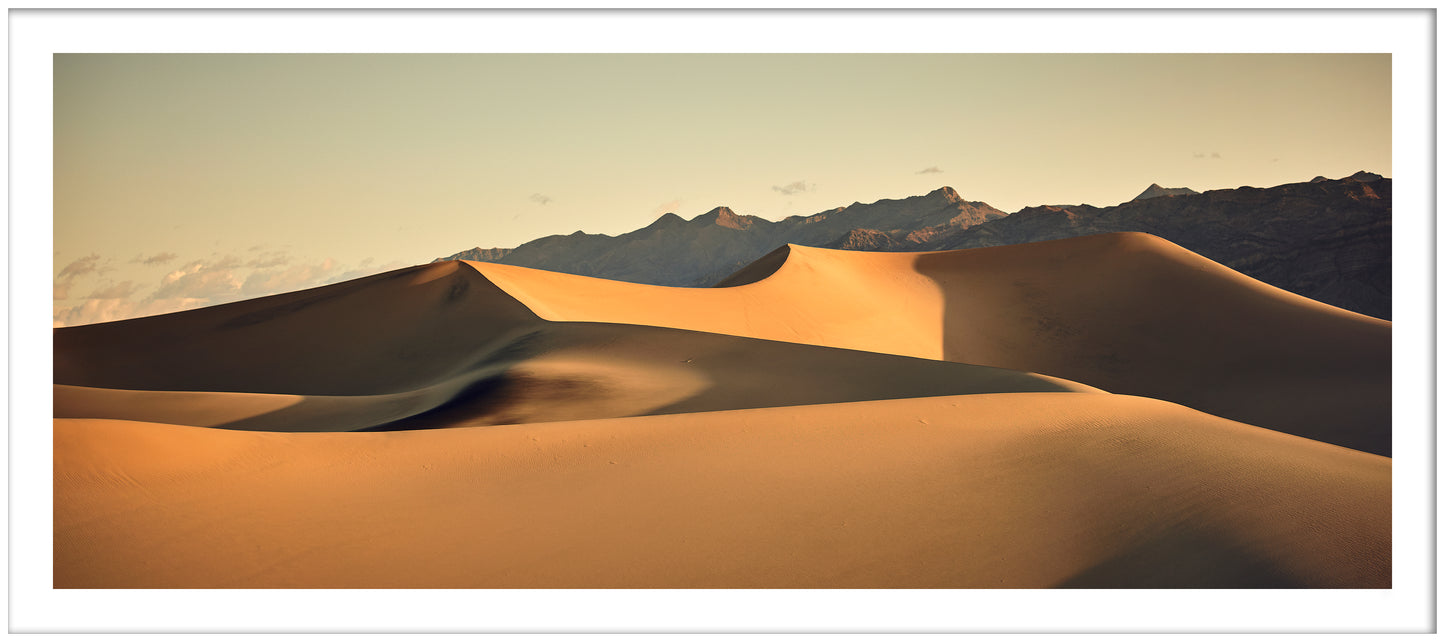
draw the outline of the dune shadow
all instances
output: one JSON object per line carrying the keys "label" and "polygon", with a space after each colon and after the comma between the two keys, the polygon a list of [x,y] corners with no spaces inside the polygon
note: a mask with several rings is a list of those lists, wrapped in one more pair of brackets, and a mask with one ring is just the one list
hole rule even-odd
{"label": "dune shadow", "polygon": [[[377,432],[415,430],[449,426],[461,422],[499,415],[507,405],[508,399],[516,397],[515,386],[505,374],[483,378],[469,384],[446,401],[432,408],[407,417],[356,430],[356,432]],[[508,423],[503,421],[494,423]]]}
{"label": "dune shadow", "polygon": [[1113,233],[1009,246],[920,255],[914,267],[937,282],[943,298],[942,349],[944,359],[1040,373],[1092,386],[1109,392],[1160,399],[1215,416],[1388,457],[1392,451],[1390,387],[1390,328],[1374,320],[1343,313],[1262,284],[1160,238],[1141,233]]}
{"label": "dune shadow", "polygon": [[1062,588],[1200,589],[1205,588],[1229,589],[1308,588],[1307,584],[1267,558],[1218,533],[1209,533],[1177,527],[1129,547],[1119,553],[1074,575],[1055,587]]}
{"label": "dune shadow", "polygon": [[586,377],[541,377],[519,372],[506,372],[499,375],[483,378],[468,385],[446,401],[428,410],[400,419],[361,429],[355,432],[379,432],[421,430],[465,426],[490,426],[523,424],[547,419],[536,415],[547,413],[549,405],[563,406],[606,396],[606,387]]}

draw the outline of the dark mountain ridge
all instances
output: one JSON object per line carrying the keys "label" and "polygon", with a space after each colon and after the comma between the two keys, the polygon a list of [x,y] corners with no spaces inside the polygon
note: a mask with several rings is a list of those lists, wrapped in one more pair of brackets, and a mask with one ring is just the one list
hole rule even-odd
{"label": "dark mountain ridge", "polygon": [[1132,201],[1109,207],[1075,206],[1026,208],[1002,219],[959,232],[938,241],[901,248],[908,251],[962,249],[1039,241],[1111,232],[1143,232],[1159,236],[1249,276],[1319,301],[1386,320],[1390,318],[1391,266],[1391,180],[1362,173],[1344,179],[1285,184],[1270,188],[1243,187]]}
{"label": "dark mountain ridge", "polygon": [[539,238],[509,250],[476,248],[435,260],[479,260],[624,281],[657,285],[702,287],[712,285],[762,255],[784,244],[822,246],[857,229],[881,229],[904,236],[927,228],[930,238],[1005,216],[1003,212],[981,202],[964,200],[952,187],[943,187],[926,195],[853,204],[807,216],[792,216],[776,222],[754,216],[737,214],[728,207],[717,207],[688,221],[670,212],[642,229],[615,236],[578,232]]}

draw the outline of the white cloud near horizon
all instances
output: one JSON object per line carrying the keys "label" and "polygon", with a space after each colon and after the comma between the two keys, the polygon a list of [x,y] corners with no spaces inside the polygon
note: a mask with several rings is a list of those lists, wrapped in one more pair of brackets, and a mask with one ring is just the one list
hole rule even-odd
{"label": "white cloud near horizon", "polygon": [[281,270],[258,271],[251,273],[238,289],[240,293],[249,297],[297,290],[319,284],[336,269],[336,262],[332,259],[328,258],[315,265],[294,265]]}
{"label": "white cloud near horizon", "polygon": [[94,290],[83,298],[88,300],[95,299],[123,299],[128,298],[135,293],[138,289],[133,281],[125,281],[120,283],[110,285],[102,289]]}
{"label": "white cloud near horizon", "polygon": [[78,300],[72,300],[76,277],[97,272],[102,257],[94,254],[79,259],[66,267],[53,284],[54,302],[52,326],[59,327],[99,323],[180,311],[311,288],[367,276],[406,266],[397,260],[378,266],[372,256],[353,266],[345,266],[330,258],[314,262],[297,263],[286,253],[273,251],[246,258],[228,255],[189,261],[162,276],[152,290],[129,280],[97,286]]}

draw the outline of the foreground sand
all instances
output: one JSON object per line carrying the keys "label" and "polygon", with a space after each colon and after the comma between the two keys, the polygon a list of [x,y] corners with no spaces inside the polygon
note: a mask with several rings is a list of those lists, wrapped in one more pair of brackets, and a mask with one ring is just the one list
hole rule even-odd
{"label": "foreground sand", "polygon": [[257,433],[102,420],[56,420],[56,586],[71,587],[726,587],[1389,586],[1390,461],[1385,458],[1227,421],[1163,402],[1119,395],[1015,393],[913,399],[603,420],[360,435]]}
{"label": "foreground sand", "polygon": [[1114,234],[1029,245],[938,253],[862,253],[785,246],[710,290],[642,286],[484,263],[450,262],[409,268],[322,288],[155,317],[55,331],[55,586],[60,587],[900,587],[1215,586],[1381,587],[1390,585],[1390,324],[1284,293],[1147,234]]}

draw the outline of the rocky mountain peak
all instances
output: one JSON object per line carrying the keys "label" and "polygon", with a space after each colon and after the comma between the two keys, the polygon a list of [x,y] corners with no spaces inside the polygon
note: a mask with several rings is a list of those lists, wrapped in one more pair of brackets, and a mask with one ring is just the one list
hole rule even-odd
{"label": "rocky mountain peak", "polygon": [[677,214],[669,212],[664,214],[647,227],[652,228],[674,225],[680,223],[685,223],[685,220]]}
{"label": "rocky mountain peak", "polygon": [[1156,183],[1153,183],[1131,201],[1139,201],[1154,198],[1181,195],[1196,194],[1199,193],[1187,187],[1169,188],[1163,187]]}
{"label": "rocky mountain peak", "polygon": [[952,187],[944,186],[925,195],[931,199],[941,200],[948,203],[955,203],[962,202],[962,198]]}
{"label": "rocky mountain peak", "polygon": [[698,217],[694,221],[709,223],[719,226],[739,230],[746,229],[752,225],[753,217],[738,215],[726,206],[719,206]]}
{"label": "rocky mountain peak", "polygon": [[824,245],[824,247],[835,249],[877,251],[894,248],[900,245],[897,240],[882,231],[874,229],[856,228],[845,233],[838,238]]}

